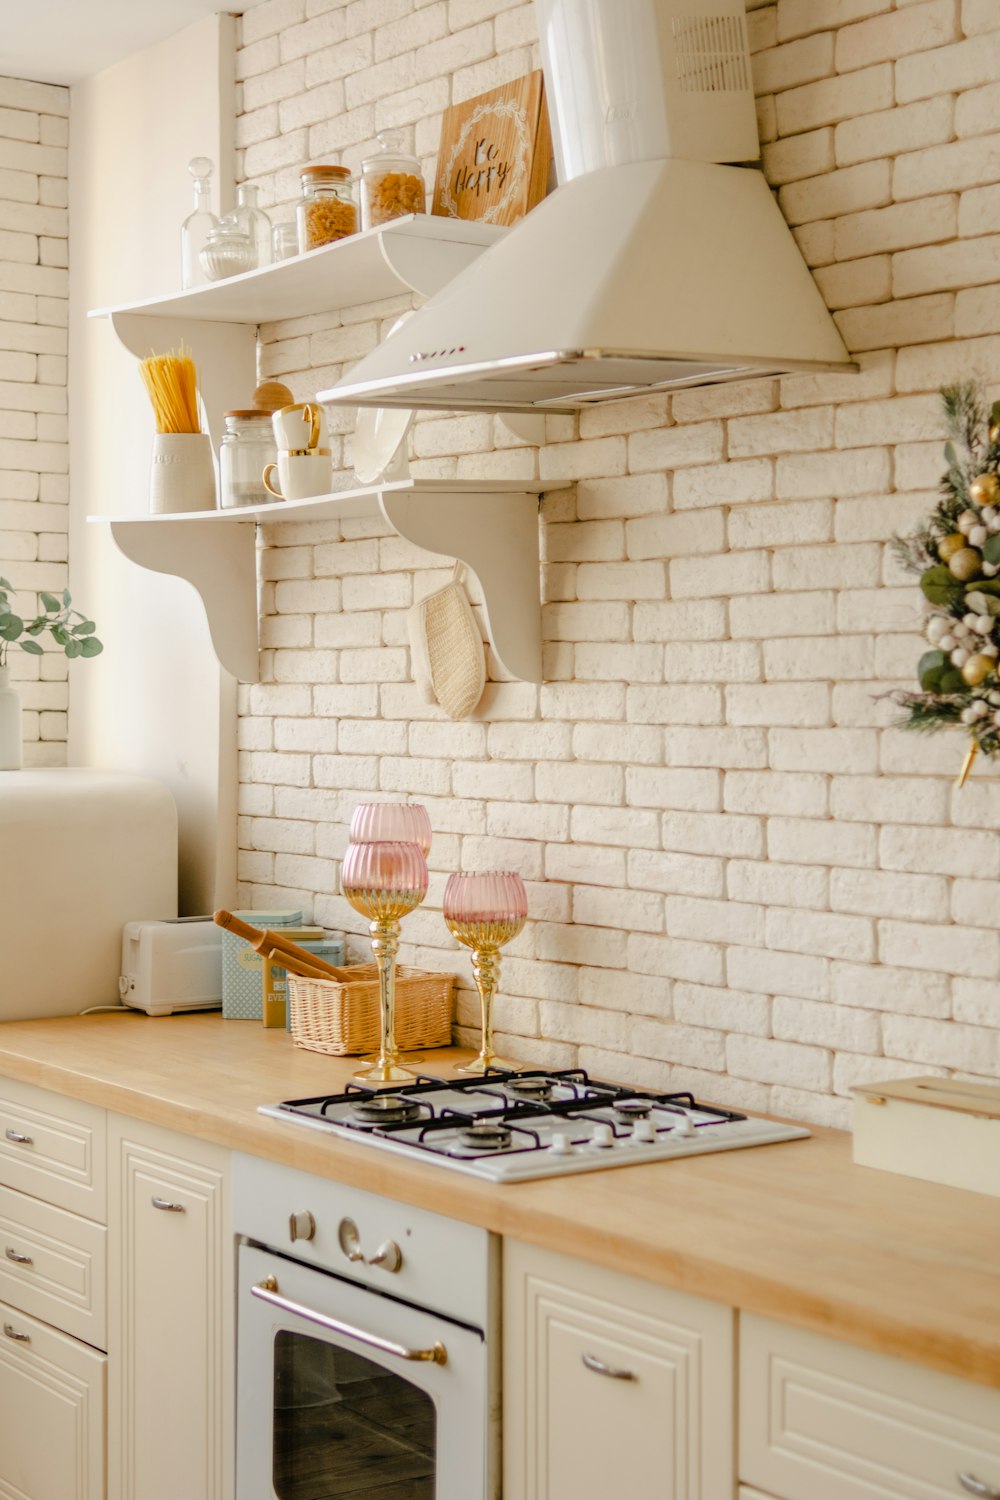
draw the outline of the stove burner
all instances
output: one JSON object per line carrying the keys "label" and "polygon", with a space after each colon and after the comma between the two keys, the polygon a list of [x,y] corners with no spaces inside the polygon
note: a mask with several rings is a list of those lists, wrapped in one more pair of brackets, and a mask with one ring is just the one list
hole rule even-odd
{"label": "stove burner", "polygon": [[512,1136],[512,1130],[503,1123],[485,1120],[475,1122],[459,1130],[459,1140],[463,1145],[481,1150],[498,1151],[506,1149],[510,1144]]}
{"label": "stove burner", "polygon": [[506,1091],[518,1098],[541,1102],[550,1101],[554,1092],[554,1085],[552,1079],[540,1077],[526,1077],[512,1079],[504,1085]]}
{"label": "stove burner", "polygon": [[645,1119],[650,1115],[653,1101],[645,1099],[626,1099],[612,1102],[612,1109],[620,1117],[627,1120]]}
{"label": "stove burner", "polygon": [[351,1101],[351,1109],[354,1116],[365,1123],[382,1124],[392,1124],[403,1123],[417,1118],[421,1110],[418,1101],[398,1095],[377,1094],[370,1097]]}

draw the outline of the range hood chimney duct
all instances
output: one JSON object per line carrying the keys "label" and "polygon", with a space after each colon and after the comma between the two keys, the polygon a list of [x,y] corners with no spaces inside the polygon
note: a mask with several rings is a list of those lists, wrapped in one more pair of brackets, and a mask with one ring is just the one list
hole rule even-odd
{"label": "range hood chimney duct", "polygon": [[743,0],[535,0],[560,187],[319,399],[327,402],[456,410],[557,411],[663,390],[787,373],[855,369],[760,169],[743,165],[760,157]]}

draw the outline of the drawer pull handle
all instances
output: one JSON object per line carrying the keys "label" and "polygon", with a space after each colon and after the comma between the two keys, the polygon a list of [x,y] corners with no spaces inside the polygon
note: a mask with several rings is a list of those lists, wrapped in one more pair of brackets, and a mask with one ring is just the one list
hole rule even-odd
{"label": "drawer pull handle", "polygon": [[154,1195],[151,1200],[153,1207],[159,1210],[177,1213],[182,1213],[186,1212],[185,1205],[164,1199]]}
{"label": "drawer pull handle", "polygon": [[18,1131],[12,1128],[7,1128],[5,1132],[5,1136],[8,1141],[15,1144],[24,1145],[34,1145],[33,1138]]}
{"label": "drawer pull handle", "polygon": [[17,1331],[10,1323],[4,1322],[3,1329],[4,1336],[13,1341],[24,1343],[30,1343],[30,1335]]}
{"label": "drawer pull handle", "polygon": [[636,1381],[637,1377],[633,1371],[611,1366],[591,1354],[582,1354],[582,1363],[590,1371],[613,1379],[627,1381]]}
{"label": "drawer pull handle", "polygon": [[32,1265],[33,1261],[32,1257],[20,1253],[8,1245],[5,1250],[6,1258],[13,1263],[23,1265]]}
{"label": "drawer pull handle", "polygon": [[957,1476],[960,1484],[967,1493],[978,1497],[982,1500],[1000,1500],[1000,1490],[982,1481],[975,1476],[965,1472],[959,1472]]}

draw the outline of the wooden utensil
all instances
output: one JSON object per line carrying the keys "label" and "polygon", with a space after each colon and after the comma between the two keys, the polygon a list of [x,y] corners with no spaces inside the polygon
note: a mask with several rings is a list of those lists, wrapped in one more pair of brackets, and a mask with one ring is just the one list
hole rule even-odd
{"label": "wooden utensil", "polygon": [[276,951],[295,959],[312,971],[311,977],[334,978],[344,983],[352,977],[350,969],[331,965],[318,956],[298,946],[279,931],[257,929],[225,909],[220,909],[213,914],[213,919],[216,924],[247,942],[254,950],[266,954]]}

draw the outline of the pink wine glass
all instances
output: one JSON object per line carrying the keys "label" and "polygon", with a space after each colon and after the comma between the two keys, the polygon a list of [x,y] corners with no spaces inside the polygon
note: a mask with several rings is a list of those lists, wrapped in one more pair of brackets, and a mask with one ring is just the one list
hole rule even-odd
{"label": "pink wine glass", "polygon": [[400,1065],[395,1033],[395,971],[401,919],[423,901],[428,887],[428,870],[423,850],[418,844],[403,842],[353,843],[347,847],[341,869],[341,888],[350,905],[368,919],[373,953],[378,970],[380,1009],[380,1042],[378,1056],[354,1075],[367,1081],[391,1083],[411,1081],[416,1075]]}
{"label": "pink wine glass", "polygon": [[500,949],[521,931],[527,915],[527,897],[521,877],[517,873],[501,871],[454,874],[448,880],[444,894],[443,913],[447,926],[456,939],[473,950],[472,967],[481,1001],[482,1031],[481,1050],[474,1060],[458,1069],[462,1073],[481,1075],[491,1068],[514,1069],[517,1065],[498,1058],[493,1049],[492,1008],[500,972]]}
{"label": "pink wine glass", "polygon": [[426,857],[430,850],[432,839],[430,819],[425,806],[415,803],[382,802],[357,805],[353,813],[350,828],[350,839],[353,844],[384,843],[382,842],[418,844]]}

